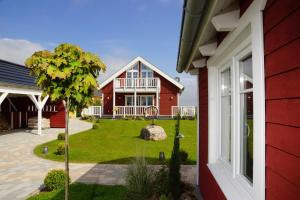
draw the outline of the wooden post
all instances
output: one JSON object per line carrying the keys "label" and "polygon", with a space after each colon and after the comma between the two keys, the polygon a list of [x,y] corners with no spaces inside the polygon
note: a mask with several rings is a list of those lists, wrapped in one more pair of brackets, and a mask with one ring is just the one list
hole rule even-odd
{"label": "wooden post", "polygon": [[69,119],[69,97],[65,103],[65,137],[65,171],[66,175],[65,180],[65,200],[68,200],[69,198],[69,125],[68,127]]}
{"label": "wooden post", "polygon": [[41,96],[38,96],[38,107],[37,105],[38,113],[38,123],[37,121],[38,129],[38,135],[41,135],[42,133],[42,107],[40,106],[41,104]]}

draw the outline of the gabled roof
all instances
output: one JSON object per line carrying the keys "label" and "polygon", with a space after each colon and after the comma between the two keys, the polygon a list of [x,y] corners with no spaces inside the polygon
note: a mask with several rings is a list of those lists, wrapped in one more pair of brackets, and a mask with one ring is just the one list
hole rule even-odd
{"label": "gabled roof", "polygon": [[107,79],[102,83],[100,85],[100,89],[101,89],[116,78],[131,67],[136,63],[139,61],[144,64],[151,69],[163,77],[170,82],[176,86],[182,91],[184,88],[184,86],[180,83],[163,72],[155,66],[150,63],[144,59],[142,57],[138,56],[114,74]]}
{"label": "gabled roof", "polygon": [[36,77],[30,74],[31,70],[26,67],[22,65],[3,60],[0,59],[0,84],[5,85],[11,85],[23,87],[28,87],[38,89],[37,85],[36,84]]}

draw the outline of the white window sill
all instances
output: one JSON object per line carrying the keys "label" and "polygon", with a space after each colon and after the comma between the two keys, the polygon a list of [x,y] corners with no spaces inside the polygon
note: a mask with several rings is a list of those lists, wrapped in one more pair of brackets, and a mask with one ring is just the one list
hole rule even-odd
{"label": "white window sill", "polygon": [[244,200],[252,200],[254,199],[242,184],[240,180],[237,179],[239,178],[233,178],[232,171],[229,170],[224,164],[220,162],[217,162],[212,164],[208,164],[208,167],[218,184],[221,189],[228,200],[235,200],[239,199]]}

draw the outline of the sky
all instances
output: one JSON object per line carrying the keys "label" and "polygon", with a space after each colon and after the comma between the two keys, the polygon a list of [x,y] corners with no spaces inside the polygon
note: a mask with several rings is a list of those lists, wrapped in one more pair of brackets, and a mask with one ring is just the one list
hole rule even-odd
{"label": "sky", "polygon": [[104,62],[107,66],[107,71],[99,75],[99,81],[101,82],[139,55],[172,77],[180,77],[180,82],[186,87],[180,98],[180,105],[196,105],[196,77],[188,74],[177,74],[176,69],[183,0],[72,0],[0,0],[0,59],[3,59],[22,64],[26,58],[36,51],[45,49],[52,50],[60,43],[70,43],[78,45],[85,50],[97,54]]}

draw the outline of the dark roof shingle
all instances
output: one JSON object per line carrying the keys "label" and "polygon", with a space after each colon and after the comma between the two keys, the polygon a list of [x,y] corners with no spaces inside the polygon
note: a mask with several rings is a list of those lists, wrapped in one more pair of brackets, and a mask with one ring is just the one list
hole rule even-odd
{"label": "dark roof shingle", "polygon": [[20,86],[31,87],[37,88],[36,81],[36,77],[35,77],[32,75],[30,73],[31,70],[26,67],[25,66],[10,62],[3,60],[0,59],[0,83],[4,84]]}

